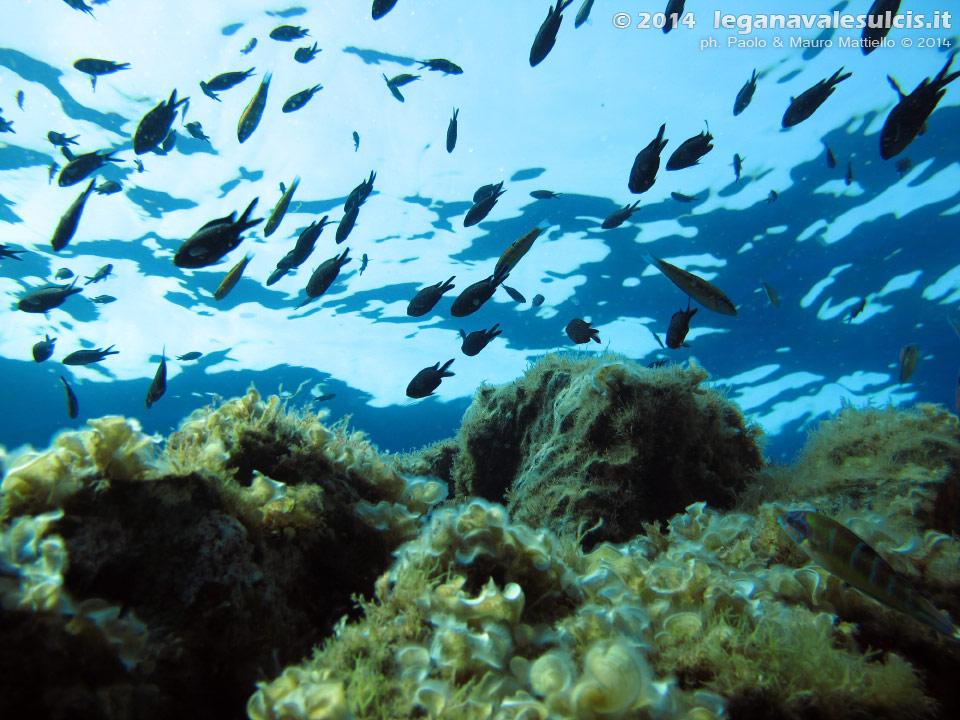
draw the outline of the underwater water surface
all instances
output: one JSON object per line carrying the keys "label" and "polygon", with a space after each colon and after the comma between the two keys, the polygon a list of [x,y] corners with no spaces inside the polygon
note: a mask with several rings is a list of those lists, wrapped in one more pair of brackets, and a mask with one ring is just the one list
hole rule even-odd
{"label": "underwater water surface", "polygon": [[[943,69],[959,33],[955,27],[893,29],[889,45],[866,55],[850,44],[860,30],[717,27],[714,11],[689,2],[690,21],[670,32],[640,25],[663,4],[595,2],[586,23],[573,26],[579,3],[569,6],[550,53],[533,68],[528,55],[549,4],[501,0],[479,3],[401,0],[385,18],[373,22],[366,3],[316,2],[272,6],[249,0],[226,3],[93,3],[91,16],[56,0],[6,7],[0,34],[0,115],[10,126],[0,136],[0,242],[19,253],[0,258],[0,292],[7,299],[0,331],[0,443],[45,445],[54,433],[108,413],[138,418],[146,431],[168,433],[197,407],[256,388],[348,417],[384,450],[403,450],[452,435],[478,386],[512,381],[545,352],[620,353],[645,364],[697,359],[717,386],[767,433],[767,454],[782,459],[798,450],[810,425],[842,407],[933,402],[956,408],[960,342],[950,322],[960,320],[960,138],[960,84],[948,88],[923,133],[893,159],[879,155],[880,130],[899,98],[887,75],[908,92]],[[252,218],[266,218],[297,177],[300,181],[277,230],[266,238],[261,222],[218,262],[195,270],[172,262],[180,245],[206,223],[257,203]],[[71,242],[57,252],[50,244],[59,221],[89,181],[60,188],[57,175],[68,162],[48,132],[76,136],[75,154],[110,150],[115,158],[93,174],[96,186],[118,181],[119,193],[91,193]],[[683,348],[662,348],[672,315],[687,308],[687,295],[646,261],[651,254],[720,287],[736,308],[735,318],[697,305]],[[524,301],[499,288],[473,315],[450,316],[456,294],[489,276],[509,245],[538,226],[545,229],[505,281]],[[181,104],[171,126],[176,144],[164,155],[134,152],[134,135],[144,116],[174,90]],[[807,119],[786,130],[780,122],[792,98],[841,69],[852,74]],[[52,282],[61,267],[79,277],[80,292],[44,314],[17,310],[22,297]],[[653,186],[638,195],[627,187],[634,159],[663,126],[667,141]],[[307,261],[268,287],[265,282],[305,228],[326,215],[329,222]],[[349,248],[349,259],[325,294],[299,308],[314,269]],[[689,169],[666,170],[667,159],[686,140],[708,130],[714,147]],[[376,180],[345,242],[334,241],[352,191],[373,172]],[[418,371],[454,361],[432,397],[413,400],[404,391]],[[478,187],[502,181],[505,193],[479,224],[463,226]],[[452,277],[455,287],[423,316],[410,317],[406,307],[420,289]],[[870,2],[783,3],[777,12],[864,14]],[[271,78],[259,126],[241,143],[240,120],[266,76]],[[462,353],[460,336],[497,325],[502,333],[474,357]],[[96,80],[73,66],[83,57],[130,64]],[[596,327],[600,343],[575,344],[563,330],[577,317]],[[64,365],[62,359],[76,350],[112,347],[117,353],[88,365]],[[222,73],[252,70],[249,77],[209,97],[200,86]],[[167,364],[165,395],[144,406],[162,352]],[[246,254],[252,257],[238,283],[220,300],[213,293]],[[613,230],[600,227],[613,211],[639,200],[638,212]],[[739,1],[722,8],[734,16],[767,12],[768,3]],[[755,70],[758,78],[751,103],[735,116],[734,101]],[[30,350],[46,336],[57,339],[52,357],[38,364]],[[901,350],[917,347],[916,370],[900,383]],[[310,33],[291,41],[272,39],[271,30],[287,23]],[[322,84],[302,107],[284,113],[284,100]],[[428,69],[420,61],[443,58],[463,69],[461,74]],[[931,19],[946,3],[922,1],[908,8]],[[70,419],[62,376],[77,396],[78,417]],[[318,53],[305,63],[293,55],[316,43]],[[101,281],[85,284],[107,263],[113,271]],[[451,117],[456,114],[456,141],[448,152]],[[191,122],[200,122],[206,141],[189,133]]]}

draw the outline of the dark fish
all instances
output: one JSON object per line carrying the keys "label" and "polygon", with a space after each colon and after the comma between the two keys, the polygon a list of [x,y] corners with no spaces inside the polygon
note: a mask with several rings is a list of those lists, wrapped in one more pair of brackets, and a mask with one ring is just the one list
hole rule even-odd
{"label": "dark fish", "polygon": [[736,182],[739,183],[741,177],[743,158],[739,154],[735,154],[733,160],[733,167],[734,169]]}
{"label": "dark fish", "polygon": [[111,74],[122,70],[129,69],[130,63],[117,63],[113,61],[91,58],[82,58],[73,63],[74,68],[86,74],[90,75],[92,88],[95,90],[98,76]]}
{"label": "dark fish", "polygon": [[885,120],[880,139],[880,155],[885,159],[890,159],[904,150],[923,130],[927,120],[945,94],[947,85],[960,76],[960,71],[948,74],[956,53],[951,53],[945,65],[933,79],[925,78],[909,95],[905,95],[893,78],[888,75],[888,81],[898,93],[900,99]]}
{"label": "dark fish", "polygon": [[575,28],[580,27],[588,18],[594,2],[594,0],[584,0],[575,18]]}
{"label": "dark fish", "polygon": [[458,108],[454,108],[453,113],[448,125],[446,137],[446,148],[448,153],[451,153],[455,147],[457,139],[458,124]]}
{"label": "dark fish", "polygon": [[108,304],[116,301],[118,299],[109,295],[100,295],[89,299],[91,300],[89,301],[96,304]]}
{"label": "dark fish", "polygon": [[887,23],[886,19],[895,17],[901,4],[901,0],[874,0],[867,14],[867,21],[863,28],[861,38],[861,50],[864,55],[868,55],[879,46],[889,32],[891,26]]}
{"label": "dark fish", "polygon": [[188,268],[196,268],[205,267],[216,263],[225,255],[237,247],[242,240],[241,234],[248,229],[262,222],[262,218],[253,220],[248,219],[260,198],[254,198],[237,220],[235,211],[227,216],[213,220],[204,225],[182,244],[175,254],[173,262],[177,267]]}
{"label": "dark fish", "polygon": [[49,335],[45,335],[45,339],[34,344],[32,348],[32,355],[35,362],[40,363],[50,358],[54,351],[54,346],[57,338],[50,339]]}
{"label": "dark fish", "polygon": [[567,335],[575,344],[582,344],[590,342],[592,340],[600,345],[599,331],[590,324],[579,318],[575,318],[568,323],[565,329]]}
{"label": "dark fish", "polygon": [[407,73],[401,73],[389,79],[388,83],[396,87],[401,87],[420,78],[421,76]]}
{"label": "dark fish", "polygon": [[64,146],[65,147],[61,147],[61,153],[65,159],[69,162],[73,160],[75,156],[69,148]]}
{"label": "dark fish", "polygon": [[0,242],[0,259],[5,258],[9,258],[21,261],[24,259],[18,256],[26,251],[22,249],[15,249],[8,245]]}
{"label": "dark fish", "polygon": [[557,34],[562,21],[562,11],[571,4],[573,0],[557,0],[556,8],[551,4],[546,18],[540,27],[531,48],[529,59],[531,67],[538,65],[546,56],[554,46]]}
{"label": "dark fish", "polygon": [[282,195],[275,206],[266,223],[263,230],[264,237],[268,237],[276,230],[287,211],[293,195],[298,187],[300,180],[299,176],[296,176],[289,187],[282,191]]}
{"label": "dark fish", "polygon": [[656,175],[660,166],[660,154],[668,141],[663,138],[665,131],[665,124],[662,124],[656,137],[643,149],[637,155],[630,172],[628,187],[632,193],[639,194],[649,189],[654,184]]}
{"label": "dark fish", "polygon": [[775,190],[771,190],[766,200],[767,204],[774,202],[778,199],[778,194]]}
{"label": "dark fish", "polygon": [[313,60],[317,53],[321,52],[316,42],[311,46],[304,46],[297,49],[294,54],[294,59],[301,64],[305,64],[310,62]]}
{"label": "dark fish", "polygon": [[65,133],[61,133],[53,131],[49,131],[47,134],[48,141],[55,146],[65,147],[69,145],[77,145],[76,139],[80,136],[78,135],[67,137]]}
{"label": "dark fish", "polygon": [[373,0],[372,9],[372,19],[377,20],[381,18],[391,11],[396,4],[397,0]]}
{"label": "dark fish", "polygon": [[433,71],[439,71],[445,74],[462,74],[463,71],[461,67],[450,61],[442,58],[436,58],[423,61],[417,61],[420,65],[420,69],[427,69]]}
{"label": "dark fish", "polygon": [[334,393],[324,393],[315,397],[314,397],[312,401],[317,403],[321,402],[325,402],[334,399],[337,395]]}
{"label": "dark fish", "polygon": [[137,158],[135,158],[134,162],[138,173],[143,173],[144,171],[144,166],[141,159]]}
{"label": "dark fish", "polygon": [[62,363],[66,365],[86,365],[99,362],[108,356],[114,354],[120,354],[112,349],[114,344],[104,349],[100,348],[94,349],[84,349],[72,352],[62,359]]}
{"label": "dark fish", "polygon": [[494,274],[465,288],[454,301],[451,307],[451,315],[455,317],[464,317],[476,311],[493,295],[496,288],[505,280],[509,273],[499,273],[495,271]]}
{"label": "dark fish", "polygon": [[464,227],[469,227],[475,225],[484,219],[489,213],[497,202],[499,197],[507,191],[502,189],[503,182],[501,180],[493,189],[489,195],[474,203],[465,215],[463,223]]}
{"label": "dark fish", "polygon": [[79,412],[79,406],[77,396],[67,381],[63,376],[59,376],[64,386],[66,394],[67,400],[68,417],[71,419],[77,419]]}
{"label": "dark fish", "polygon": [[16,99],[19,110],[23,110],[23,108],[25,97],[23,90],[18,90],[16,94]]}
{"label": "dark fish", "polygon": [[355,147],[355,152],[358,151],[359,146],[360,142],[360,137],[358,132],[357,131],[353,131],[352,135]]}
{"label": "dark fish", "polygon": [[909,157],[905,157],[900,159],[896,162],[895,166],[901,180],[908,171],[912,168],[912,161]]}
{"label": "dark fish", "polygon": [[339,244],[346,240],[355,225],[358,216],[360,205],[356,204],[351,206],[345,213],[339,222],[335,234],[336,243]]}
{"label": "dark fish", "polygon": [[301,108],[306,105],[316,92],[322,89],[322,85],[318,84],[309,88],[296,93],[288,98],[283,104],[281,110],[285,113],[293,112]]}
{"label": "dark fish", "polygon": [[852,166],[852,161],[848,161],[848,166],[847,171],[845,177],[845,185],[850,186],[854,179],[853,171]]}
{"label": "dark fish", "polygon": [[397,87],[390,82],[389,78],[387,78],[385,74],[381,74],[385,81],[393,96],[400,102],[404,102],[405,98]]}
{"label": "dark fish", "polygon": [[252,255],[247,254],[244,258],[235,265],[225,276],[214,293],[214,300],[221,300],[234,288],[241,277],[246,267],[252,258]]}
{"label": "dark fish", "polygon": [[245,55],[250,53],[256,47],[257,43],[257,38],[253,37],[248,42],[240,52]]}
{"label": "dark fish", "polygon": [[829,78],[822,80],[796,97],[792,97],[789,105],[782,119],[782,127],[786,128],[794,126],[811,116],[834,91],[837,84],[850,77],[852,73],[841,74],[845,68],[842,67]]}
{"label": "dark fish", "polygon": [[148,409],[164,395],[166,388],[166,373],[165,346],[161,354],[161,359],[153,380],[148,390],[145,401],[146,408]]}
{"label": "dark fish", "polygon": [[477,203],[495,193],[496,193],[503,184],[502,181],[499,183],[493,183],[482,186],[476,190],[473,196],[473,202]]}
{"label": "dark fish", "polygon": [[672,154],[666,163],[666,170],[670,171],[686,168],[698,164],[700,159],[714,147],[711,143],[713,139],[708,127],[705,131],[684,141]]}
{"label": "dark fish", "polygon": [[417,399],[432,395],[434,390],[438,387],[444,377],[454,376],[454,373],[447,371],[454,360],[452,358],[441,367],[439,362],[433,366],[425,368],[416,374],[406,388],[406,396]]}
{"label": "dark fish", "polygon": [[348,211],[353,207],[358,207],[363,204],[372,192],[373,185],[376,177],[376,172],[371,171],[369,177],[354,188],[348,196],[344,204],[344,210]]}
{"label": "dark fish", "polygon": [[325,261],[316,268],[308,282],[305,290],[307,298],[296,307],[301,307],[324,294],[336,279],[342,266],[350,262],[352,258],[348,258],[349,248],[346,248],[340,256],[335,256]]}
{"label": "dark fish", "polygon": [[503,332],[499,329],[499,324],[495,324],[488,330],[481,330],[472,332],[468,334],[462,329],[459,331],[462,342],[461,351],[468,356],[474,356],[484,349],[491,340]]}
{"label": "dark fish", "polygon": [[201,123],[197,121],[192,121],[194,122],[186,123],[185,127],[192,137],[199,140],[209,142],[209,137],[203,131]]}
{"label": "dark fish", "polygon": [[224,91],[232,88],[241,83],[253,74],[255,68],[253,67],[245,71],[233,71],[220,74],[214,77],[205,83],[206,87],[213,91]]}
{"label": "dark fish", "polygon": [[688,296],[688,305],[685,311],[683,309],[672,315],[666,336],[666,346],[671,349],[677,349],[681,347],[689,347],[684,341],[686,336],[689,331],[689,321],[697,312],[699,308],[690,309],[690,299]]}
{"label": "dark fish", "polygon": [[147,113],[139,123],[134,135],[133,146],[135,154],[140,155],[150,151],[164,141],[171,129],[178,107],[190,98],[184,98],[178,101],[176,97],[176,89],[174,89],[166,102],[161,102]]}
{"label": "dark fish", "polygon": [[754,94],[758,77],[755,68],[750,78],[739,91],[736,97],[733,112],[735,117],[744,111],[750,103]]}
{"label": "dark fish", "polygon": [[764,281],[761,280],[761,284],[771,304],[776,308],[780,308],[780,299],[778,295],[771,286]]}
{"label": "dark fish", "polygon": [[369,260],[368,254],[362,254],[361,263],[358,274],[362,275],[368,264]]}
{"label": "dark fish", "polygon": [[82,181],[109,161],[115,162],[120,159],[112,156],[112,150],[96,151],[75,156],[60,172],[58,179],[58,186],[63,187],[71,186]]}
{"label": "dark fish", "polygon": [[534,307],[538,307],[544,303],[545,297],[541,294],[537,294],[532,298],[531,305]]}
{"label": "dark fish", "polygon": [[149,151],[158,155],[165,156],[174,148],[177,136],[175,130],[171,129],[158,147],[154,147]]}
{"label": "dark fish", "polygon": [[74,272],[65,267],[57,270],[55,277],[57,279],[67,279],[74,276]]}
{"label": "dark fish", "polygon": [[203,353],[196,351],[192,351],[176,357],[177,360],[182,361],[190,361],[195,360],[201,357]]}
{"label": "dark fish", "polygon": [[657,267],[679,288],[704,307],[718,313],[731,316],[737,316],[737,311],[731,300],[718,288],[705,280],[695,275],[651,255],[643,255],[646,260]]}
{"label": "dark fish", "polygon": [[917,346],[913,344],[908,344],[901,349],[899,355],[899,383],[901,386],[911,377],[915,370],[919,357],[919,351]]}
{"label": "dark fish", "polygon": [[546,223],[542,223],[511,244],[501,255],[495,267],[495,272],[504,275],[512,270],[522,258],[530,249],[535,240],[550,226]]}
{"label": "dark fish", "polygon": [[673,199],[679,202],[687,203],[691,203],[697,200],[697,196],[692,196],[677,192],[670,192]]}
{"label": "dark fish", "polygon": [[81,288],[74,287],[77,277],[70,284],[61,286],[55,285],[48,285],[26,294],[18,301],[17,309],[25,312],[38,313],[44,313],[62,304],[70,295],[81,292]]}
{"label": "dark fish", "polygon": [[854,305],[846,316],[845,321],[849,323],[851,321],[859,315],[865,309],[866,303],[866,298],[863,298]]}
{"label": "dark fish", "polygon": [[422,289],[414,297],[408,304],[407,311],[407,315],[413,317],[419,317],[424,315],[431,311],[444,294],[455,287],[452,282],[456,276],[453,276],[444,282],[440,282]]}
{"label": "dark fish", "polygon": [[270,38],[278,41],[287,42],[305,37],[309,34],[309,31],[299,26],[286,25],[282,25],[273,29],[269,34]]}
{"label": "dark fish", "polygon": [[601,225],[601,229],[612,229],[618,227],[632,216],[633,213],[637,211],[640,202],[639,200],[632,204],[628,204],[623,207],[615,211],[605,218]]}
{"label": "dark fish", "polygon": [[51,245],[54,252],[59,252],[69,243],[76,233],[86,202],[94,187],[95,181],[91,179],[88,186],[74,201],[60,219],[51,239]]}
{"label": "dark fish", "polygon": [[205,81],[200,81],[199,85],[203,93],[208,97],[218,102],[221,102],[219,96],[209,87]]}
{"label": "dark fish", "polygon": [[835,154],[829,146],[825,144],[826,158],[827,165],[829,169],[835,169],[837,165],[837,162]]}
{"label": "dark fish", "polygon": [[683,15],[685,0],[668,0],[665,12],[666,21],[662,29],[663,33],[667,34],[679,24],[682,13]]}
{"label": "dark fish", "polygon": [[536,190],[529,193],[532,198],[540,200],[545,199],[557,199],[563,193],[557,193],[552,191],[546,190]]}
{"label": "dark fish", "polygon": [[112,274],[113,265],[109,263],[97,269],[93,276],[85,276],[86,281],[85,285],[93,284],[105,279]]}
{"label": "dark fish", "polygon": [[325,215],[319,222],[315,221],[302,231],[298,237],[294,249],[289,252],[278,262],[276,270],[272,273],[266,282],[267,287],[274,284],[289,271],[298,267],[307,260],[314,250],[316,242],[323,229],[328,223],[329,216]]}
{"label": "dark fish", "polygon": [[89,14],[93,17],[92,7],[86,5],[84,0],[63,0],[67,5],[76,10]]}
{"label": "dark fish", "polygon": [[52,181],[53,177],[56,173],[60,166],[55,160],[48,166],[48,186]]}
{"label": "dark fish", "polygon": [[118,181],[108,180],[95,187],[97,194],[104,195],[110,195],[122,191],[122,186]]}
{"label": "dark fish", "polygon": [[264,77],[254,96],[253,96],[241,115],[238,125],[237,135],[240,143],[245,142],[256,129],[260,121],[266,104],[269,85],[272,75],[269,71]]}
{"label": "dark fish", "polygon": [[519,303],[525,303],[526,299],[520,292],[515,289],[504,284],[502,286],[511,298],[515,301]]}

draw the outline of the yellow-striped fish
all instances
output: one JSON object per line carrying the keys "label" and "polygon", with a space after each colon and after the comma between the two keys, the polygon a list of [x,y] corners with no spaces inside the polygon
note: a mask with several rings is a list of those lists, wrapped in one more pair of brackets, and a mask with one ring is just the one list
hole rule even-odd
{"label": "yellow-striped fish", "polygon": [[263,113],[267,99],[268,89],[272,74],[268,72],[264,77],[254,96],[244,110],[239,120],[237,133],[239,142],[242,144],[254,131],[258,125]]}
{"label": "yellow-striped fish", "polygon": [[502,254],[495,267],[495,274],[505,275],[513,269],[524,255],[528,252],[539,235],[550,226],[546,222],[541,224],[511,244]]}
{"label": "yellow-striped fish", "polygon": [[960,631],[945,613],[941,612],[925,599],[874,550],[852,531],[828,517],[812,511],[799,511],[782,512],[777,520],[785,532],[815,562],[853,587],[886,605],[929,625],[939,632],[960,641]]}
{"label": "yellow-striped fish", "polygon": [[705,280],[695,275],[646,253],[643,258],[648,262],[655,265],[679,288],[694,300],[706,308],[718,313],[731,316],[737,316],[737,311],[731,300],[718,288]]}
{"label": "yellow-striped fish", "polygon": [[214,293],[214,300],[220,300],[226,296],[235,286],[241,277],[245,268],[253,256],[248,254],[228,272]]}
{"label": "yellow-striped fish", "polygon": [[274,208],[265,225],[263,231],[265,237],[269,236],[276,230],[288,209],[291,199],[299,184],[300,180],[299,176],[296,176],[289,187],[282,190],[282,196]]}

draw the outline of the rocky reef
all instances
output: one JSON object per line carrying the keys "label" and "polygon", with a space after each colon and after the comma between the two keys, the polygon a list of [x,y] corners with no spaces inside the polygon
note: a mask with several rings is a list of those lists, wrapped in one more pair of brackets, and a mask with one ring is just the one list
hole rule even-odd
{"label": "rocky reef", "polygon": [[953,535],[960,512],[957,471],[960,449],[957,418],[938,407],[843,410],[813,432],[796,464],[777,468],[763,461],[760,435],[721,394],[703,385],[708,375],[697,365],[648,369],[616,355],[544,357],[513,384],[479,389],[456,437],[409,455],[381,455],[362,434],[255,393],[195,412],[167,439],[145,436],[134,421],[113,417],[90,421],[87,429],[60,434],[46,451],[4,457],[0,509],[0,715],[107,718],[189,716],[265,719],[533,718],[919,718],[960,716],[954,681],[960,666],[960,644],[860,593],[807,558],[777,525],[783,510],[816,509],[853,530],[939,608],[960,619],[960,543]]}

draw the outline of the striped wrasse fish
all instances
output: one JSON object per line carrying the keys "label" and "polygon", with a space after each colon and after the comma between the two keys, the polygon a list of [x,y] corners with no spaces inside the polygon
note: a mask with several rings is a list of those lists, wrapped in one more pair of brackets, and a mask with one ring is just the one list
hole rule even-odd
{"label": "striped wrasse fish", "polygon": [[815,562],[853,587],[886,605],[929,625],[939,632],[960,641],[960,631],[945,613],[938,610],[924,598],[873,549],[853,532],[827,516],[815,512],[798,510],[781,513],[777,520],[785,532]]}

